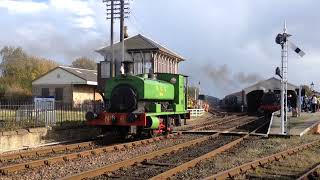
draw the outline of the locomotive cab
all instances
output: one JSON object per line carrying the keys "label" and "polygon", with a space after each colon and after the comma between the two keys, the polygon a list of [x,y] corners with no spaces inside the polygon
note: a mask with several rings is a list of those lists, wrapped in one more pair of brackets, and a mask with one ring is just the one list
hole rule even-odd
{"label": "locomotive cab", "polygon": [[280,108],[280,100],[279,95],[273,92],[269,91],[269,92],[263,94],[262,98],[261,99],[261,104],[259,108],[259,110],[265,114],[270,114],[274,112],[279,110]]}

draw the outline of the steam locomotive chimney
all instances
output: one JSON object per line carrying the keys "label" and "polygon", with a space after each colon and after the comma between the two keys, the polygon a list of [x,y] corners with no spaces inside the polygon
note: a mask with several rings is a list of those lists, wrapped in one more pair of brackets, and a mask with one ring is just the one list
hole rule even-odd
{"label": "steam locomotive chimney", "polygon": [[124,39],[128,38],[129,37],[128,33],[128,29],[127,26],[124,26]]}
{"label": "steam locomotive chimney", "polygon": [[131,61],[126,61],[122,62],[123,64],[124,70],[124,74],[127,75],[133,75],[133,62]]}

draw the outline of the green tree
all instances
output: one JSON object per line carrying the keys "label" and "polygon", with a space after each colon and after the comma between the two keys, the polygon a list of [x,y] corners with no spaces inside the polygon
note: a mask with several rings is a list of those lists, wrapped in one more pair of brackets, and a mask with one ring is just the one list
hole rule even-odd
{"label": "green tree", "polygon": [[19,71],[23,68],[23,64],[21,62],[25,60],[27,56],[25,52],[19,47],[17,48],[5,46],[5,47],[0,50],[0,55],[2,56],[2,60],[0,66],[2,74],[4,77],[9,76],[14,76],[21,72]]}
{"label": "green tree", "polygon": [[28,55],[22,48],[18,47],[10,47],[6,46],[0,50],[0,55],[2,56],[2,60],[0,64],[0,68],[1,74],[0,82],[2,85],[2,91],[5,90],[5,95],[9,94],[13,96],[16,94],[23,95],[31,95],[32,83],[33,80],[57,66],[57,64],[53,61],[46,59]]}
{"label": "green tree", "polygon": [[305,90],[305,94],[308,96],[312,96],[313,94],[312,90],[311,90],[310,86],[306,85],[302,85],[302,90],[303,88]]}
{"label": "green tree", "polygon": [[78,58],[72,62],[72,67],[86,69],[95,70],[97,69],[97,65],[95,61],[91,59],[90,59],[87,57],[82,57]]}
{"label": "green tree", "polygon": [[4,97],[6,90],[6,86],[0,82],[0,98]]}

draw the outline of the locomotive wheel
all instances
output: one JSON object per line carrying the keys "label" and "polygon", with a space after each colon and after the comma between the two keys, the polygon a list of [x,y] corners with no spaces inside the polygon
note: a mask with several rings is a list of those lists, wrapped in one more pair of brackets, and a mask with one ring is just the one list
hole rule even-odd
{"label": "locomotive wheel", "polygon": [[178,116],[176,116],[175,120],[174,118],[175,122],[175,126],[181,126],[181,118],[179,114]]}
{"label": "locomotive wheel", "polygon": [[136,133],[133,137],[137,139],[143,138],[145,135],[142,128],[138,128]]}
{"label": "locomotive wheel", "polygon": [[128,129],[125,127],[119,127],[119,128],[118,132],[121,139],[126,139],[128,136]]}

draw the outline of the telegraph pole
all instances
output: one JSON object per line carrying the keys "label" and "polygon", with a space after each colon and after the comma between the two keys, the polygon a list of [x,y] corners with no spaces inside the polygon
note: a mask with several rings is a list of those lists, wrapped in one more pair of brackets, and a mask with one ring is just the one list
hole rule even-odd
{"label": "telegraph pole", "polygon": [[[107,11],[107,19],[108,19],[112,20],[110,21],[111,25],[110,24],[111,29],[110,36],[111,58],[111,67],[110,69],[111,73],[111,77],[115,77],[116,73],[114,53],[114,43],[113,45],[114,39],[114,20],[116,19],[120,19],[120,30],[121,54],[121,61],[124,61],[124,19],[127,18],[130,13],[129,10],[130,10],[129,5],[129,0],[103,0],[103,3],[106,3]],[[104,60],[107,61],[107,59]]]}
{"label": "telegraph pole", "polygon": [[124,50],[125,52],[124,43],[124,0],[120,0],[120,34],[121,50],[121,62],[124,62]]}
{"label": "telegraph pole", "polygon": [[112,57],[110,58],[112,58],[111,65],[111,77],[115,77],[115,66],[114,51],[114,44],[113,46],[114,38],[114,26],[113,28],[114,24],[114,2],[115,1],[111,0],[111,16],[110,14],[111,18],[111,26],[110,24],[111,29],[110,33],[111,35],[110,40],[110,44]]}

